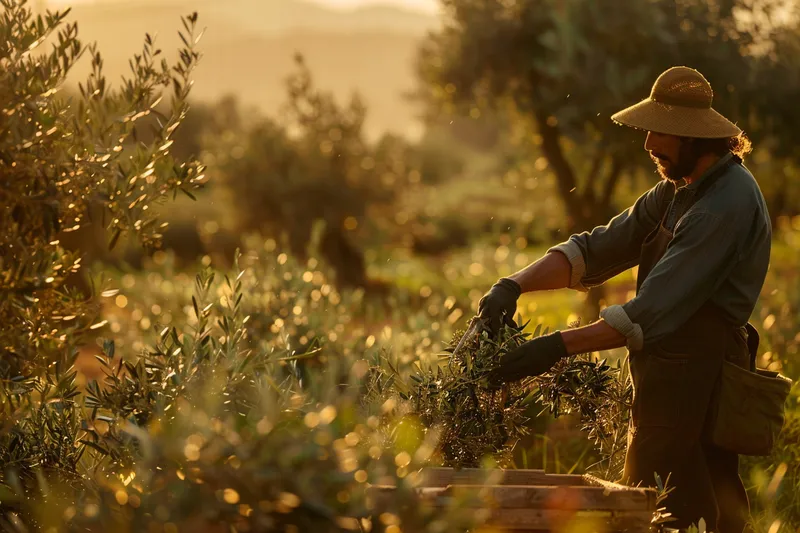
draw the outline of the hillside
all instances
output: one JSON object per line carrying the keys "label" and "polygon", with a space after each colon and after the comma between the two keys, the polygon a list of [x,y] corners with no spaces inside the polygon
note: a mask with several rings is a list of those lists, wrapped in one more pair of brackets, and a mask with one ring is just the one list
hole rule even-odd
{"label": "hillside", "polygon": [[[283,82],[293,67],[292,58],[296,52],[303,53],[319,84],[334,91],[342,99],[357,90],[371,110],[367,126],[372,134],[387,130],[412,135],[415,128],[414,109],[402,99],[402,93],[414,86],[413,62],[419,41],[428,30],[435,27],[436,19],[423,14],[387,7],[375,7],[350,11],[328,10],[315,4],[293,0],[229,0],[222,2],[212,0],[159,2],[129,0],[120,2],[79,4],[73,8],[71,19],[78,22],[81,36],[85,42],[97,41],[105,60],[106,74],[112,83],[128,72],[128,59],[140,50],[145,32],[156,34],[160,45],[169,54],[180,44],[176,33],[180,25],[180,16],[197,9],[200,15],[200,26],[207,29],[199,46],[204,56],[196,74],[195,97],[204,100],[214,100],[228,93],[236,94],[245,105],[253,105],[265,113],[274,113],[283,101]],[[72,77],[73,82],[80,80],[89,70],[88,60],[84,60]]]}
{"label": "hillside", "polygon": [[97,0],[73,4],[73,12],[82,20],[93,23],[102,22],[106,24],[106,30],[143,30],[160,21],[170,20],[176,15],[197,11],[206,18],[207,25],[232,23],[244,31],[253,31],[263,34],[285,33],[300,29],[343,32],[385,30],[421,36],[427,31],[436,27],[438,19],[423,13],[390,6],[375,5],[351,10],[328,9],[318,4],[301,0],[211,0]]}

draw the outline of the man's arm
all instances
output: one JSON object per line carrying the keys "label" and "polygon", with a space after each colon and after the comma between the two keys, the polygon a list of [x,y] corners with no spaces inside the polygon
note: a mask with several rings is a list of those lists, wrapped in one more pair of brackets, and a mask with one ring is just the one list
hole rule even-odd
{"label": "man's arm", "polygon": [[743,231],[742,227],[752,217],[733,206],[728,213],[691,212],[684,216],[676,226],[675,234],[664,255],[649,274],[635,297],[625,304],[608,306],[600,315],[612,326],[626,335],[628,348],[639,350],[645,345],[655,343],[676,329],[687,320],[707,301],[711,298],[736,265],[738,257],[738,240]]}
{"label": "man's arm", "polygon": [[572,268],[570,261],[563,253],[557,252],[548,253],[538,260],[508,278],[518,283],[523,293],[537,291],[560,289],[569,287]]}
{"label": "man's arm", "polygon": [[601,285],[607,280],[638,264],[642,244],[647,236],[659,223],[673,193],[675,187],[667,181],[662,181],[638,198],[634,205],[620,213],[603,226],[597,226],[590,231],[572,235],[567,241],[552,248],[547,252],[559,252],[567,258],[571,266],[571,273],[567,287],[582,291]]}
{"label": "man's arm", "polygon": [[[601,311],[601,320],[586,327],[555,332],[532,339],[505,354],[491,377],[493,382],[508,382],[545,373],[565,356],[626,346],[633,352],[658,342],[688,320],[714,293],[727,278],[741,256],[739,241],[741,235],[753,229],[754,217],[762,216],[758,210],[748,215],[747,208],[730,201],[721,211],[695,210],[688,213],[680,220],[665,254],[648,275],[635,298],[623,305],[612,305]],[[763,271],[755,274],[763,280],[767,267],[768,254],[764,259]],[[766,239],[767,252],[769,244],[769,231],[760,231],[760,239]]]}
{"label": "man's arm", "polygon": [[601,314],[605,318],[585,327],[560,331],[567,353],[571,355],[627,346],[632,349],[640,349],[646,340],[656,340],[687,319],[703,302],[709,298],[734,263],[729,257],[735,246],[737,232],[732,229],[733,222],[723,223],[721,218],[705,213],[695,213],[683,219],[665,255],[645,282],[638,296],[622,306],[615,305],[605,309]]}
{"label": "man's arm", "polygon": [[522,293],[544,290],[571,288],[585,291],[592,286],[601,284],[607,279],[638,263],[641,244],[645,237],[658,223],[671,186],[666,182],[661,182],[639,198],[632,207],[616,216],[605,226],[596,227],[591,231],[572,236],[568,241],[550,249],[546,255],[522,270],[507,278],[500,278],[478,303],[478,314],[488,324],[490,332],[496,332],[502,322],[509,323],[516,312],[516,301]]}
{"label": "man's arm", "polygon": [[492,386],[497,386],[502,383],[516,381],[529,376],[537,376],[549,371],[559,360],[570,355],[617,347],[624,345],[626,338],[601,320],[589,326],[582,328],[560,332],[559,331],[530,340],[503,355],[498,366],[490,374],[489,381]]}
{"label": "man's arm", "polygon": [[[596,227],[590,232],[572,236],[569,241],[550,249],[545,256],[508,278],[518,284],[522,293],[565,288],[574,288],[586,290],[587,286],[597,285],[621,271],[638,263],[641,242],[650,230],[659,223],[665,203],[672,192],[668,183],[662,182],[640,197],[631,208],[618,215],[605,226]],[[576,354],[616,348],[625,346],[629,338],[641,333],[635,324],[622,325],[615,323],[613,327],[602,319],[587,326],[561,332],[567,353]]]}
{"label": "man's arm", "polygon": [[562,338],[569,355],[573,355],[617,348],[625,346],[627,342],[627,337],[601,319],[590,325],[574,329],[570,329],[561,331]]}
{"label": "man's arm", "polygon": [[[557,252],[552,252],[513,275],[509,277],[519,284],[523,293],[527,292],[565,288],[569,286],[571,274],[571,263],[564,254]],[[610,349],[626,346],[627,337],[609,325],[603,319],[594,323],[584,327],[562,331],[563,340],[570,355]]]}
{"label": "man's arm", "polygon": [[662,182],[640,197],[631,208],[614,217],[607,225],[595,227],[592,231],[574,235],[567,241],[550,249],[543,257],[508,278],[519,284],[522,293],[567,288],[583,289],[600,284],[608,278],[638,263],[641,243],[646,235],[660,220],[664,204],[671,192],[669,183]]}

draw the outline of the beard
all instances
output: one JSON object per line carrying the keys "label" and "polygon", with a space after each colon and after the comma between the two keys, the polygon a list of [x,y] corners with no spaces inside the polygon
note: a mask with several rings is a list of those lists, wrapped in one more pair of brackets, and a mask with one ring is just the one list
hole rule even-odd
{"label": "beard", "polygon": [[691,142],[684,141],[680,144],[678,158],[670,158],[662,154],[651,152],[650,156],[656,165],[658,171],[662,178],[670,181],[676,183],[680,181],[691,173],[697,165],[700,155],[696,153],[692,146]]}

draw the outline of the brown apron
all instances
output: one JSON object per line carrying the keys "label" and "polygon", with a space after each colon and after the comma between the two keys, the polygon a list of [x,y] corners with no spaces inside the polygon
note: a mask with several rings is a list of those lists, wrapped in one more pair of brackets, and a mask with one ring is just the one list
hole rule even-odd
{"label": "brown apron", "polygon": [[[663,504],[676,520],[667,527],[683,528],[704,519],[709,530],[722,533],[742,533],[750,510],[748,499],[738,472],[738,455],[712,445],[705,436],[710,403],[725,359],[745,368],[750,368],[753,357],[749,348],[747,329],[730,324],[717,307],[709,301],[680,327],[665,339],[629,354],[634,396],[623,481],[632,485],[654,486],[656,473],[674,489]],[[636,291],[664,254],[673,236],[673,230],[665,225],[671,209],[667,209],[661,223],[647,238],[642,247]],[[680,209],[672,220],[677,221],[688,209],[728,168],[724,165],[700,183],[690,204]],[[739,164],[735,158],[730,164]]]}

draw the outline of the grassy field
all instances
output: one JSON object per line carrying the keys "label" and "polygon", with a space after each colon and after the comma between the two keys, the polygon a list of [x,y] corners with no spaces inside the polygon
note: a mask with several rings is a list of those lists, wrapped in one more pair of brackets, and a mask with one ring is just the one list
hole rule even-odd
{"label": "grassy field", "polygon": [[[428,361],[444,347],[444,343],[476,312],[478,299],[497,278],[519,269],[545,252],[548,246],[530,246],[507,234],[488,236],[468,247],[433,257],[421,257],[401,248],[372,250],[367,254],[371,275],[391,283],[399,293],[419,295],[415,306],[396,300],[392,310],[372,312],[358,298],[338,297],[334,307],[316,309],[312,314],[320,325],[331,324],[335,346],[346,338],[357,345],[366,338],[369,346],[383,345],[384,349],[405,362]],[[781,370],[792,378],[798,379],[800,335],[796,334],[799,299],[796,278],[800,261],[795,253],[800,235],[800,221],[787,221],[776,235],[772,265],[761,299],[752,319],[762,336],[760,366]],[[117,273],[116,277],[125,299],[109,301],[106,313],[119,344],[140,351],[152,337],[146,330],[163,319],[167,309],[173,309],[170,319],[174,324],[181,312],[189,312],[191,305],[186,296],[194,268],[179,268],[172,264],[172,254],[159,254],[144,272]],[[758,532],[794,531],[800,515],[798,456],[800,449],[794,441],[800,421],[797,391],[790,403],[786,431],[772,457],[745,459],[741,470],[750,494]],[[517,467],[542,468],[550,472],[567,473],[582,472],[599,457],[571,416],[557,419],[531,411],[531,435],[518,443],[513,456]],[[580,317],[584,324],[594,318],[582,316],[583,293],[565,290],[524,296],[519,302],[519,317],[530,322],[530,331],[538,324],[561,329]],[[259,287],[266,295],[303,292],[294,279],[309,274],[286,275],[294,269],[279,256],[280,270]],[[632,271],[608,282],[608,303],[622,302],[629,298],[635,285]],[[93,357],[100,350],[89,347],[83,356],[81,369],[87,379],[100,377],[100,369]],[[257,302],[258,313],[283,313],[280,308]],[[624,355],[624,349],[596,355],[614,360]],[[262,262],[276,255],[262,254],[259,269],[272,268]],[[208,257],[197,262],[196,269],[211,261]],[[305,312],[305,303],[288,314]],[[274,241],[266,247],[274,251]]]}

